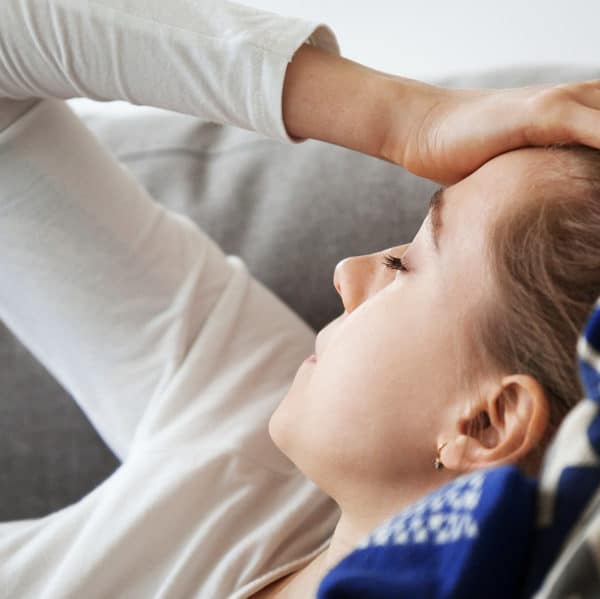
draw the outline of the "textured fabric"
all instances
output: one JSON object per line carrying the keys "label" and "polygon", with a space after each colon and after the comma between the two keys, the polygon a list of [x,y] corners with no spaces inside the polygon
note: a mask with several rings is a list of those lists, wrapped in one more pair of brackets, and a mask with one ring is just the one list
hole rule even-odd
{"label": "textured fabric", "polygon": [[[21,111],[5,98],[0,103],[4,129],[0,133],[0,319],[71,394],[123,465],[80,501],[41,518],[0,523],[0,598],[129,597],[207,597],[240,599],[309,562],[327,546],[340,513],[338,507],[282,454],[269,437],[268,422],[306,357],[314,352],[314,331],[251,274],[240,257],[227,254],[188,217],[166,210],[110,155],[61,99],[45,98]],[[291,55],[316,30],[314,24],[283,18],[224,2],[191,3],[105,2],[37,2],[24,0],[3,4],[0,10],[0,93],[12,97],[82,93],[151,101],[150,77],[174,81],[155,94],[161,106],[192,111],[200,117],[226,119],[235,112],[241,123],[289,144],[281,116],[282,74]],[[141,54],[160,46],[162,59],[142,61]],[[228,74],[232,86],[213,93],[218,79]],[[188,76],[195,63],[197,77]],[[336,45],[328,32],[328,47]]]}
{"label": "textured fabric", "polygon": [[[577,350],[580,377],[586,396],[568,413],[547,453],[539,479],[527,478],[514,466],[482,470],[462,477],[428,495],[378,527],[324,577],[318,591],[318,599],[414,597],[437,599],[464,597],[484,597],[488,599],[534,596],[538,599],[600,596],[597,556],[600,548],[598,498],[600,491],[600,298],[591,313],[578,341]],[[561,549],[564,555],[544,586],[540,588]]]}
{"label": "textured fabric", "polygon": [[154,0],[95,0],[91,2],[76,0],[15,0],[0,4],[2,43],[0,54],[0,97],[17,99],[86,97],[97,100],[125,100],[131,103],[158,107],[196,116],[217,123],[225,123],[260,132],[274,139],[292,143],[283,123],[281,95],[286,68],[299,46],[306,41],[338,55],[340,50],[333,32],[326,25],[258,10],[225,0],[177,1],[166,3]]}

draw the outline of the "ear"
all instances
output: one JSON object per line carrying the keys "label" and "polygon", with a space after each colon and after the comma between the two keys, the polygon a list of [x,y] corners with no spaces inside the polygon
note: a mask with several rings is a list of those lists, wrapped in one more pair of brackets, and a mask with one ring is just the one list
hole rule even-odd
{"label": "ear", "polygon": [[441,459],[446,469],[464,472],[507,464],[516,464],[526,456],[541,440],[548,424],[548,402],[542,387],[533,376],[517,374],[504,377],[500,385],[491,390],[488,395],[480,398],[477,403],[469,407],[466,414],[461,415],[455,423],[455,434],[444,440],[448,443],[441,452]]}

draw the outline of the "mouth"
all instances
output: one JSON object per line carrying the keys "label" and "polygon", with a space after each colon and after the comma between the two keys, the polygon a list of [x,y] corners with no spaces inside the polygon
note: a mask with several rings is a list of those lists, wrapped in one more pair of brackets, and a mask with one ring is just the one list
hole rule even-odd
{"label": "mouth", "polygon": [[307,362],[316,363],[317,359],[315,354],[313,354],[306,358],[305,362]]}

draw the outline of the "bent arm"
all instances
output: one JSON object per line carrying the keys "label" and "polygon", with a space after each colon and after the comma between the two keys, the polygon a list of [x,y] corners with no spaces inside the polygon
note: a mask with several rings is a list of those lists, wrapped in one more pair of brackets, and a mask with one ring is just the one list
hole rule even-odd
{"label": "bent arm", "polygon": [[[162,390],[173,380],[231,280],[246,281],[239,260],[227,259],[219,247],[187,217],[168,211],[156,203],[141,183],[109,153],[61,100],[84,95],[96,100],[121,100],[168,109],[249,128],[283,141],[288,139],[281,113],[281,94],[287,61],[307,38],[337,50],[333,34],[304,21],[277,16],[223,1],[157,0],[1,0],[0,5],[0,275],[0,318],[76,400],[118,458],[125,460],[149,405],[157,405],[143,428],[146,440],[181,416],[198,436],[201,426],[182,405],[163,401]],[[228,355],[249,341],[238,330],[234,341],[227,337]],[[210,406],[196,395],[190,405],[205,417]],[[215,369],[207,371],[206,389],[214,378]],[[216,428],[208,416],[202,421]]]}

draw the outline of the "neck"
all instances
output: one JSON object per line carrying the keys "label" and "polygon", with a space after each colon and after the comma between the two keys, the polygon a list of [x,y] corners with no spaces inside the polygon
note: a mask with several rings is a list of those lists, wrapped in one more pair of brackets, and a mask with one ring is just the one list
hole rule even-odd
{"label": "neck", "polygon": [[[364,540],[373,529],[434,489],[454,478],[449,472],[440,475],[435,484],[431,484],[427,487],[420,487],[401,494],[397,492],[390,493],[387,502],[383,493],[377,493],[377,499],[355,495],[352,501],[347,502],[343,505],[338,502],[342,510],[340,518],[333,533],[330,544],[325,551],[320,554],[307,566],[297,573],[295,580],[289,580],[290,588],[297,588],[308,594],[298,596],[305,596],[316,597],[318,587],[325,575],[345,557],[352,552],[357,545]],[[364,506],[368,506],[368,512]],[[297,596],[292,593],[291,597]]]}
{"label": "neck", "polygon": [[377,489],[370,494],[353,492],[344,502],[334,499],[341,508],[341,514],[328,547],[303,568],[277,581],[264,590],[262,595],[255,596],[282,599],[292,599],[310,597],[316,597],[318,588],[325,575],[345,557],[352,552],[357,545],[364,540],[373,529],[434,489],[452,480],[456,476],[449,472],[441,472],[427,482],[416,485],[405,484],[403,492],[396,489],[388,489],[387,493]]}

